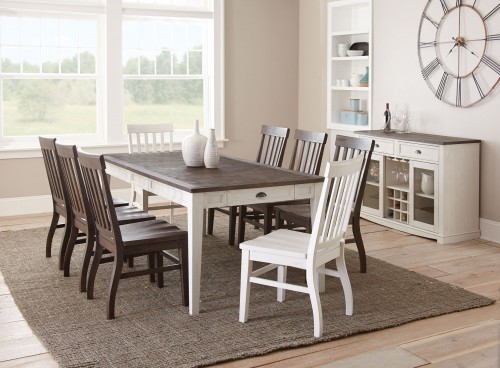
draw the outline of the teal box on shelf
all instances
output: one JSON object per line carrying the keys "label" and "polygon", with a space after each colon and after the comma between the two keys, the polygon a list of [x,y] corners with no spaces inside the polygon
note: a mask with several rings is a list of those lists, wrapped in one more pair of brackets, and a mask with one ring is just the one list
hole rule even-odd
{"label": "teal box on shelf", "polygon": [[341,112],[340,123],[344,124],[355,125],[356,125],[356,121],[358,112],[357,111],[343,110]]}
{"label": "teal box on shelf", "polygon": [[356,120],[356,124],[359,125],[367,125],[368,123],[368,114],[365,112],[358,112],[357,115]]}

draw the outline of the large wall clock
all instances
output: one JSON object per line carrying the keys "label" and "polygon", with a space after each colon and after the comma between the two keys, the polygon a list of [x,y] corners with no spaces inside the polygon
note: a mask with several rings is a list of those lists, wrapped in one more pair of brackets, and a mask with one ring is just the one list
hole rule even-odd
{"label": "large wall clock", "polygon": [[484,99],[494,91],[500,81],[500,2],[496,0],[428,0],[421,18],[418,39],[418,53],[422,76],[436,97],[440,100],[451,105],[459,107],[469,107]]}

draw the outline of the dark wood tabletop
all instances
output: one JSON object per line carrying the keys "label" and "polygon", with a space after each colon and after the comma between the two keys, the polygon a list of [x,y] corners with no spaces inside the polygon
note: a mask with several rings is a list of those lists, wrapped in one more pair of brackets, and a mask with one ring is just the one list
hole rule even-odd
{"label": "dark wood tabletop", "polygon": [[219,168],[209,169],[202,167],[195,168],[186,166],[183,160],[181,151],[176,152],[117,154],[109,154],[103,155],[106,162],[142,175],[146,177],[182,190],[193,193],[254,188],[323,182],[324,177],[306,174],[286,169],[272,167],[238,159],[221,156]]}
{"label": "dark wood tabletop", "polygon": [[437,135],[409,132],[410,133],[387,132],[380,130],[363,130],[361,131],[355,131],[355,133],[372,137],[379,138],[387,138],[400,140],[405,141],[423,143],[439,145],[462,144],[475,143],[480,143],[481,141],[476,139],[472,139]]}

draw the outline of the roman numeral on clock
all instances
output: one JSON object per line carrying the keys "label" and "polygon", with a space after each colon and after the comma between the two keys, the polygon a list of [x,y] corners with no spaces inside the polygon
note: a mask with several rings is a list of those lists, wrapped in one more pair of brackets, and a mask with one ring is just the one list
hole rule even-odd
{"label": "roman numeral on clock", "polygon": [[427,14],[423,13],[423,17],[427,20],[435,27],[436,27],[436,30],[439,26],[439,24],[428,17]]}
{"label": "roman numeral on clock", "polygon": [[462,4],[462,0],[457,0],[456,2],[456,6],[461,6]]}
{"label": "roman numeral on clock", "polygon": [[430,62],[427,66],[422,69],[422,74],[425,80],[426,79],[427,79],[434,70],[440,65],[439,62],[438,58],[435,58],[434,60]]}
{"label": "roman numeral on clock", "polygon": [[422,48],[435,47],[437,43],[436,41],[433,41],[429,42],[419,42],[418,45],[419,48]]}
{"label": "roman numeral on clock", "polygon": [[491,35],[487,35],[486,38],[487,41],[500,40],[500,34],[493,34]]}
{"label": "roman numeral on clock", "polygon": [[500,75],[500,64],[499,64],[495,61],[486,55],[484,55],[482,60],[481,61],[495,72]]}
{"label": "roman numeral on clock", "polygon": [[443,73],[440,83],[436,92],[436,97],[440,100],[441,100],[443,95],[448,78],[448,73],[444,72]]}
{"label": "roman numeral on clock", "polygon": [[500,2],[496,7],[491,10],[487,15],[483,17],[483,21],[487,20],[490,17],[497,11],[500,9]]}
{"label": "roman numeral on clock", "polygon": [[442,7],[444,13],[446,14],[449,10],[445,0],[440,0]]}
{"label": "roman numeral on clock", "polygon": [[485,96],[485,95],[481,88],[479,83],[474,73],[472,73],[472,76],[477,89],[478,89],[478,92],[482,100]]}
{"label": "roman numeral on clock", "polygon": [[462,93],[461,84],[462,78],[460,77],[457,78],[456,89],[456,105],[457,107],[461,107],[462,105],[461,97]]}

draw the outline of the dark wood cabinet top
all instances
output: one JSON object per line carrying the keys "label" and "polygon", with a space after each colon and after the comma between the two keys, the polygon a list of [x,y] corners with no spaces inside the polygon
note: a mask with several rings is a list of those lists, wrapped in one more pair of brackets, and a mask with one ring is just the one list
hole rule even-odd
{"label": "dark wood cabinet top", "polygon": [[244,189],[323,182],[324,177],[306,174],[286,169],[272,167],[243,160],[221,156],[219,168],[209,169],[202,167],[195,168],[186,166],[183,160],[181,152],[163,152],[159,153],[108,154],[104,155],[106,162],[139,174],[151,179],[191,193]]}
{"label": "dark wood cabinet top", "polygon": [[430,144],[441,145],[459,144],[480,143],[481,141],[476,139],[472,139],[446,136],[417,133],[409,132],[411,133],[385,132],[382,130],[363,130],[354,132],[358,134],[378,138],[398,139],[397,140]]}

